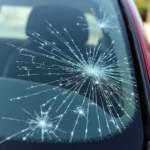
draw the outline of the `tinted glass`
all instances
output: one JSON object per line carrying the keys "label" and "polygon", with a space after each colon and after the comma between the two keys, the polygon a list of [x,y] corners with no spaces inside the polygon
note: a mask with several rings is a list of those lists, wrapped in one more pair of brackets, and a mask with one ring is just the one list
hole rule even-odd
{"label": "tinted glass", "polygon": [[64,0],[34,1],[27,1],[21,2],[16,0],[13,4],[10,0],[1,2],[1,15],[0,25],[2,32],[0,34],[1,61],[0,96],[0,134],[1,138],[0,143],[2,145],[9,144],[9,141],[16,144],[22,143],[29,144],[38,144],[43,145],[49,142],[49,147],[54,144],[63,146],[70,145],[86,146],[90,145],[102,147],[102,149],[137,149],[141,149],[143,140],[139,98],[133,62],[120,10],[116,2],[107,0],[79,0],[73,1]]}

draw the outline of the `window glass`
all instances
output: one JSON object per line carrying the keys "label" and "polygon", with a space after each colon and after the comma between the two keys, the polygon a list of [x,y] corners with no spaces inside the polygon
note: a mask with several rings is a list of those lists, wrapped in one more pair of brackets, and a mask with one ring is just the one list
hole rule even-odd
{"label": "window glass", "polygon": [[26,7],[22,6],[23,7],[3,5],[1,6],[0,15],[0,37],[3,38],[24,38],[22,39],[26,38],[25,30],[27,22],[28,17],[30,12],[31,12],[31,8],[30,7]]}
{"label": "window glass", "polygon": [[[7,7],[8,9],[1,11],[1,16],[7,16],[0,20],[3,31],[7,31],[0,37],[6,36],[10,38],[5,40],[0,39],[2,57],[1,58],[1,67],[0,89],[1,93],[0,110],[0,137],[1,135],[0,145],[12,140],[24,142],[53,143],[57,144],[72,143],[89,143],[100,142],[101,149],[111,149],[110,145],[115,149],[121,149],[123,142],[127,146],[123,147],[128,150],[142,147],[143,137],[139,98],[133,62],[120,10],[116,2],[107,0],[82,0],[70,1],[66,0],[46,1],[35,1],[17,2],[15,7]],[[27,37],[20,41],[17,37],[22,38]],[[119,138],[118,142],[115,138]]]}

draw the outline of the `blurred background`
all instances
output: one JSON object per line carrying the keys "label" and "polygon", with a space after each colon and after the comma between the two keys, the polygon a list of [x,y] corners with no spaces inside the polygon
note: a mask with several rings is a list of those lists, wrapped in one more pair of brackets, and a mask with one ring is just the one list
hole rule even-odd
{"label": "blurred background", "polygon": [[[25,39],[26,37],[25,31],[28,18],[30,13],[32,9],[32,7],[30,6],[5,5],[2,5],[0,8],[0,38],[12,38]],[[146,32],[148,36],[150,42],[150,0],[134,0],[135,3],[138,9],[143,21]],[[0,4],[1,2],[1,0],[0,0]]]}
{"label": "blurred background", "polygon": [[150,0],[134,0],[137,7],[144,23],[144,26],[150,42]]}

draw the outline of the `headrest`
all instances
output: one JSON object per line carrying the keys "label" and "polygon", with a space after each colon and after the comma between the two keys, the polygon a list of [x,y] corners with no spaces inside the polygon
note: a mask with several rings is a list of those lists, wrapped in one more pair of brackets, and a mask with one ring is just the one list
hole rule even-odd
{"label": "headrest", "polygon": [[[77,44],[86,44],[86,43],[88,39],[88,30],[85,30],[83,31],[82,27],[77,26],[77,24],[79,17],[81,17],[85,18],[84,13],[77,9],[66,6],[56,5],[43,5],[41,6],[37,6],[33,9],[29,18],[26,30],[26,34],[30,37],[29,32],[37,32],[48,41],[58,40],[58,39],[54,37],[55,36],[49,33],[47,28],[48,26],[49,25],[45,22],[47,21],[57,30],[60,32],[63,37],[66,36],[63,30],[63,28],[66,28],[69,33],[74,40]],[[86,19],[85,20],[85,24],[87,24]]]}

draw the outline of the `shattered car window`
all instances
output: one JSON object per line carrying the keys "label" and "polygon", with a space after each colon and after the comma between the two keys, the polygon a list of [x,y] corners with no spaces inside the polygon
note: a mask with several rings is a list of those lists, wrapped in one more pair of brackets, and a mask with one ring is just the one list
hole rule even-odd
{"label": "shattered car window", "polygon": [[[13,43],[13,41],[5,42],[5,47],[7,47],[12,54],[7,61],[0,79],[1,102],[0,111],[0,134],[2,138],[0,142],[2,144],[9,140],[33,141],[59,143],[71,143],[80,141],[85,142],[96,140],[103,140],[123,134],[132,124],[139,108],[139,99],[134,69],[130,50],[125,42],[123,28],[120,21],[121,13],[115,9],[113,2],[102,1],[102,0],[97,1],[93,0],[85,2],[84,0],[79,3],[72,2],[68,3],[51,3],[34,6],[29,16],[26,26],[26,33],[27,39],[20,43]],[[5,109],[4,105],[8,107]]]}

